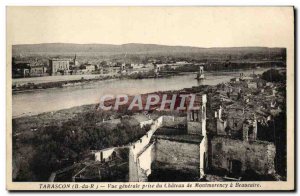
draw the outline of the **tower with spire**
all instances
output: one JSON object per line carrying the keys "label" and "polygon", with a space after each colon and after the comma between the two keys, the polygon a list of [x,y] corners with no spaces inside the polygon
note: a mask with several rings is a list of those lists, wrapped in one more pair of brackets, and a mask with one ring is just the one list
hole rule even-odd
{"label": "tower with spire", "polygon": [[74,66],[78,66],[77,56],[75,52],[75,55],[73,59],[73,64]]}

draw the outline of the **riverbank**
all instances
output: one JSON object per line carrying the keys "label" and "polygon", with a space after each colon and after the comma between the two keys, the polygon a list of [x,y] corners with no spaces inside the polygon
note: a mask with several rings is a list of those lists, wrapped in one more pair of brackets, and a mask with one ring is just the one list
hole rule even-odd
{"label": "riverbank", "polygon": [[[51,112],[44,112],[39,114],[33,115],[23,116],[17,117],[13,117],[13,124],[19,125],[16,130],[13,130],[15,136],[24,131],[35,131],[42,127],[52,125],[60,125],[65,122],[73,119],[79,116],[90,112],[95,113],[99,113],[99,103],[93,104],[86,104],[65,109],[63,109]],[[189,91],[192,93],[202,92],[206,92],[213,86],[203,85],[201,86],[176,90],[159,91],[140,94],[142,103],[142,107],[144,107],[147,100],[147,96],[151,94],[151,95],[155,94],[161,97],[164,95],[168,95],[179,94],[183,91]],[[104,117],[99,119],[101,122],[105,117],[108,118],[111,116],[114,116],[114,118],[120,118],[124,115],[131,115],[135,112],[139,112],[134,109],[130,111],[122,109],[128,107],[131,101],[132,101],[134,97],[133,95],[128,97],[128,104],[121,106],[117,111],[111,110],[113,111],[105,111],[105,116],[101,116]],[[105,105],[108,106],[114,105],[116,99],[109,99],[111,100],[105,101]],[[152,105],[151,108],[152,112],[159,106],[161,102],[159,102],[155,105]]]}
{"label": "riverbank", "polygon": [[97,75],[93,78],[86,78],[83,76],[79,79],[70,78],[69,80],[64,76],[63,80],[59,81],[47,82],[43,82],[39,81],[36,83],[32,81],[27,83],[20,84],[13,84],[12,89],[13,93],[17,93],[30,92],[38,90],[41,90],[55,88],[62,88],[66,87],[79,86],[87,84],[93,82],[108,80],[115,79],[146,79],[161,78],[165,78],[177,75],[182,75],[182,73],[176,72],[168,73],[163,72],[158,75],[157,75],[152,71],[148,72],[141,72],[129,74],[125,74],[105,75]]}
{"label": "riverbank", "polygon": [[[79,76],[81,75],[57,76],[52,76],[33,78],[17,79],[13,79],[12,90],[13,94],[18,93],[23,93],[27,92],[40,91],[46,89],[60,88],[69,87],[80,86],[94,82],[102,81],[106,80],[115,79],[133,79],[137,80],[146,79],[153,79],[166,78],[170,77],[191,74],[196,74],[196,71],[185,71],[183,72],[178,70],[176,71],[160,71],[158,75],[153,70],[146,72],[137,72],[129,74],[125,74],[103,75],[85,75]],[[253,70],[249,68],[244,69],[234,69],[220,71],[224,73],[228,73]],[[208,71],[207,74],[214,73],[218,73],[215,71]],[[45,77],[45,81],[41,80]]]}
{"label": "riverbank", "polygon": [[[196,74],[194,73],[185,73],[184,75],[156,78],[140,79],[139,80],[133,79],[114,79],[98,81],[88,82],[83,85],[76,85],[68,87],[43,89],[36,89],[20,93],[14,92],[12,98],[12,113],[13,117],[17,117],[29,115],[34,115],[46,112],[59,111],[57,110],[71,108],[76,106],[99,103],[99,98],[105,95],[111,95],[115,96],[119,94],[133,95],[172,90],[178,90],[195,86],[204,85],[216,85],[220,83],[229,82],[230,78],[235,77],[239,77],[240,73],[244,73],[245,76],[253,73],[253,70],[240,70],[242,71],[226,72],[205,72],[205,79],[200,81],[195,80]],[[256,69],[254,73],[260,74],[267,69]]]}
{"label": "riverbank", "polygon": [[48,82],[40,83],[42,82],[37,83],[31,82],[25,84],[19,85],[13,85],[12,88],[13,93],[31,92],[31,91],[47,89],[52,88],[60,88],[74,86],[78,86],[86,84],[92,82],[106,80],[119,78],[116,76],[98,76],[98,77],[86,79],[83,76],[81,79],[75,80],[66,80],[60,81]]}

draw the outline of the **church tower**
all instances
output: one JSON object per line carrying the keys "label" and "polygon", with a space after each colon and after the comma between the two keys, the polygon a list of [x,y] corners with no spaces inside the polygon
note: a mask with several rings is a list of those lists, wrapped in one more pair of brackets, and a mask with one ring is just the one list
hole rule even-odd
{"label": "church tower", "polygon": [[75,55],[73,59],[73,64],[74,66],[78,66],[77,56],[75,52]]}

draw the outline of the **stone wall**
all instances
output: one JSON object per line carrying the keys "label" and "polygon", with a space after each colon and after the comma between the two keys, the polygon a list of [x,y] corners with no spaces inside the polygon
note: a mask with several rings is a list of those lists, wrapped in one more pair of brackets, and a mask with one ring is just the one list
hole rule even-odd
{"label": "stone wall", "polygon": [[187,122],[187,128],[188,134],[191,134],[202,135],[202,123],[200,122]]}
{"label": "stone wall", "polygon": [[145,150],[146,151],[143,151],[138,158],[139,167],[144,171],[147,176],[149,176],[151,173],[151,165],[153,161],[153,153],[152,153],[154,145],[152,142]]}
{"label": "stone wall", "polygon": [[[109,161],[110,158],[115,150],[114,146],[113,148],[109,148],[105,149],[95,152],[95,161]],[[102,153],[102,157],[101,155]]]}
{"label": "stone wall", "polygon": [[195,172],[199,175],[200,163],[200,144],[181,142],[176,141],[172,141],[165,139],[157,139],[153,153],[154,153],[155,165],[160,169],[164,169],[179,170],[182,172]]}
{"label": "stone wall", "polygon": [[211,161],[212,163],[211,168],[219,170],[225,170],[229,171],[230,165],[230,160],[236,160],[242,162],[241,171],[243,172],[250,169],[261,175],[271,174],[275,173],[274,165],[275,151],[275,147],[272,143],[259,141],[253,142],[249,142],[240,140],[236,140],[225,137],[220,137],[216,136],[211,139]]}
{"label": "stone wall", "polygon": [[[150,142],[153,135],[158,128],[160,128],[163,122],[164,116],[160,116],[157,120],[153,121],[149,131],[143,136],[138,140],[128,146],[129,150],[129,180],[130,182],[134,182],[145,181],[147,174],[151,174],[151,161],[148,165],[144,160],[146,159],[149,160],[152,160],[152,151],[153,147],[151,143]],[[150,168],[149,166],[150,163]]]}
{"label": "stone wall", "polygon": [[129,182],[137,182],[139,181],[138,170],[138,165],[137,161],[135,161],[134,153],[132,149],[130,149],[129,152]]}
{"label": "stone wall", "polygon": [[227,133],[226,134],[225,129],[227,125],[227,121],[225,119],[225,121],[221,119],[217,118],[219,119],[216,119],[217,127],[217,134],[220,135],[226,135]]}
{"label": "stone wall", "polygon": [[133,153],[134,158],[136,159],[138,155],[139,154],[143,151],[145,147],[149,144],[152,137],[156,130],[162,125],[164,116],[162,116],[152,123],[152,124],[149,131],[143,136],[138,140],[130,145],[130,147]]}
{"label": "stone wall", "polygon": [[187,119],[186,121],[186,117],[179,117],[169,116],[165,116],[164,115],[163,120],[162,126],[169,127],[173,127],[179,125],[186,125]]}
{"label": "stone wall", "polygon": [[200,150],[199,154],[200,162],[200,178],[203,178],[205,176],[208,165],[208,149],[207,147],[208,143],[207,138],[208,137],[204,136],[200,144]]}

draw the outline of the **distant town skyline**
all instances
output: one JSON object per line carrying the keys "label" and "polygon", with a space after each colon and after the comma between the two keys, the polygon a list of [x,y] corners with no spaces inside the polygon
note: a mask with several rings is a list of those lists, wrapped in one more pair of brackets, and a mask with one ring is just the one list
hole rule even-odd
{"label": "distant town skyline", "polygon": [[7,7],[7,28],[8,42],[14,45],[21,44],[62,43],[91,44],[109,44],[120,45],[130,43],[134,43],[153,44],[175,46],[187,46],[208,48],[215,47],[288,47],[286,40],[288,39],[290,34],[292,25],[287,23],[293,15],[288,12],[290,10],[277,7],[264,7],[260,8],[256,7],[222,7],[186,7],[178,9],[174,7],[67,7]]}

